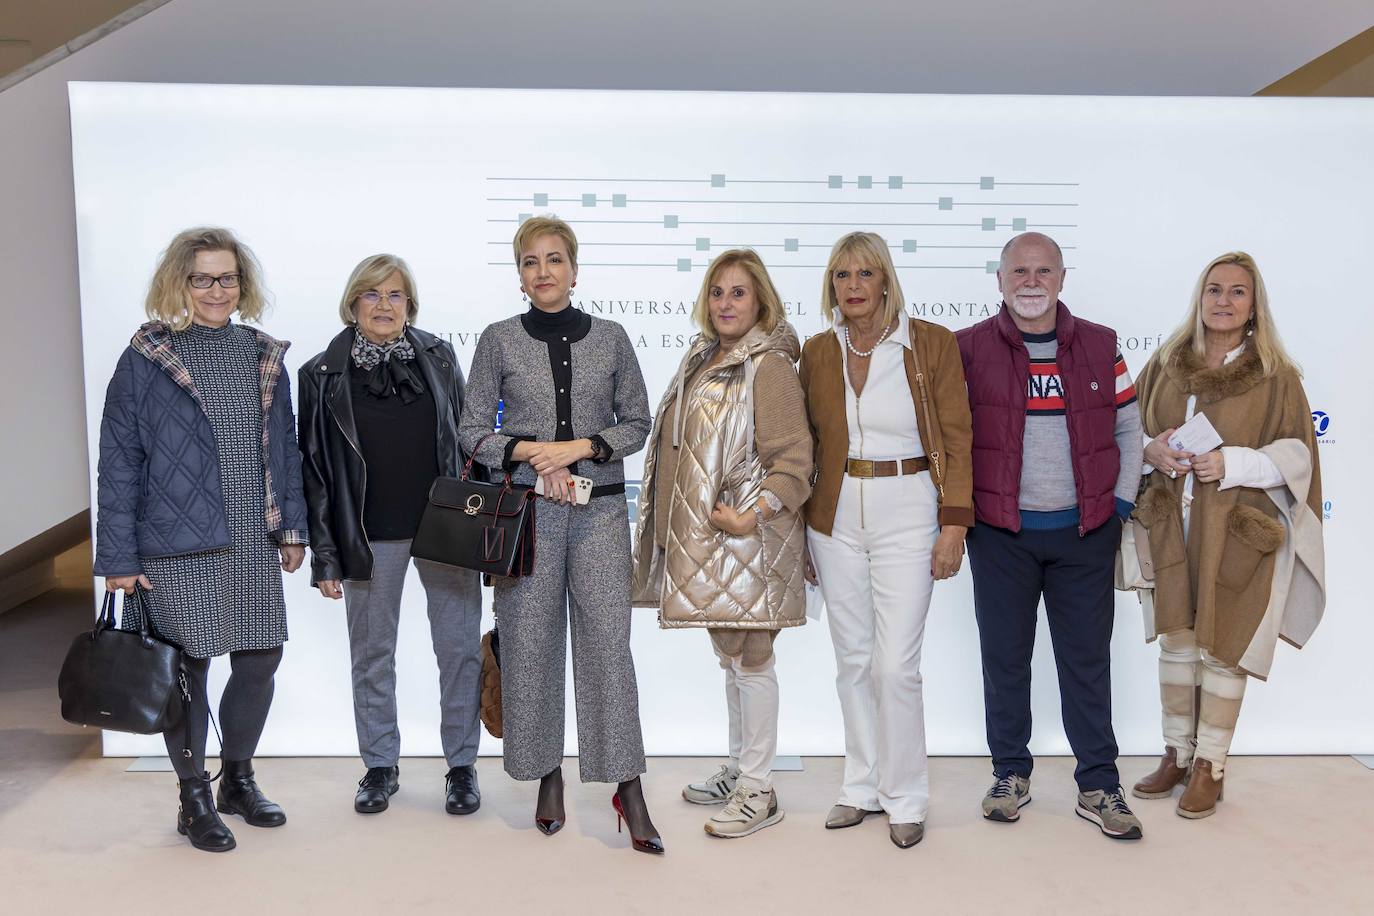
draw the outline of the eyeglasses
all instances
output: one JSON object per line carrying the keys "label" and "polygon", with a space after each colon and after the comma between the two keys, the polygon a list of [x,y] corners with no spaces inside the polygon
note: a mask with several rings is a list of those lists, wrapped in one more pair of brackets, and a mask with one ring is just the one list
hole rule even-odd
{"label": "eyeglasses", "polygon": [[221,287],[227,289],[239,287],[240,276],[234,272],[217,276],[212,276],[200,274],[194,274],[189,277],[190,286],[197,289],[210,289],[217,281]]}
{"label": "eyeglasses", "polygon": [[384,297],[393,308],[401,308],[409,302],[409,297],[398,291],[394,291],[383,297],[378,291],[370,290],[359,294],[358,299],[370,306],[376,306]]}

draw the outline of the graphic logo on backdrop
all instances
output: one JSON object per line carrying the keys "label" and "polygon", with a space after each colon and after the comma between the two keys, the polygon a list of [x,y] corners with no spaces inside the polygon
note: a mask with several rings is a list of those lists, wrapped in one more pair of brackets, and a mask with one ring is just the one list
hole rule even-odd
{"label": "graphic logo on backdrop", "polygon": [[1322,503],[1323,517],[1324,521],[1330,521],[1332,514],[1333,500],[1327,499]]}
{"label": "graphic logo on backdrop", "polygon": [[[675,174],[610,174],[594,177],[489,176],[485,180],[488,223],[492,226],[490,267],[510,268],[496,253],[507,247],[512,229],[537,214],[554,213],[569,221],[578,232],[580,268],[611,268],[653,278],[654,285],[673,290],[673,297],[618,298],[622,293],[577,301],[590,314],[625,320],[637,348],[687,348],[694,331],[682,328],[702,273],[715,255],[729,248],[748,247],[762,253],[786,302],[788,316],[803,335],[822,331],[817,302],[795,298],[799,286],[811,294],[836,239],[849,231],[878,228],[889,242],[896,269],[905,273],[919,271],[931,289],[962,288],[957,301],[911,302],[913,315],[956,327],[995,314],[1000,302],[976,301],[994,290],[1000,249],[1011,236],[1030,230],[1053,231],[1066,251],[1075,251],[1079,182],[1047,176],[983,175],[974,170],[935,174],[756,174],[710,171],[709,167]],[[643,320],[674,322],[672,331],[642,330]]]}
{"label": "graphic logo on backdrop", "polygon": [[1331,424],[1331,418],[1328,413],[1318,410],[1313,410],[1311,414],[1315,435],[1319,444],[1328,445],[1336,443],[1334,438],[1329,436]]}

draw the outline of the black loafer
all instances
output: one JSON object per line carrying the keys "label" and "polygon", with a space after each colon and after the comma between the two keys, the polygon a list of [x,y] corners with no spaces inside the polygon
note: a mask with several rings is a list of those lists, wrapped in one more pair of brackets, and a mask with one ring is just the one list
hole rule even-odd
{"label": "black loafer", "polygon": [[467,815],[476,812],[480,808],[481,797],[475,765],[452,767],[446,775],[446,795],[445,810],[451,815]]}
{"label": "black loafer", "polygon": [[368,769],[365,775],[359,782],[354,804],[355,812],[366,814],[381,813],[389,807],[389,798],[399,790],[399,765],[388,767],[373,767]]}

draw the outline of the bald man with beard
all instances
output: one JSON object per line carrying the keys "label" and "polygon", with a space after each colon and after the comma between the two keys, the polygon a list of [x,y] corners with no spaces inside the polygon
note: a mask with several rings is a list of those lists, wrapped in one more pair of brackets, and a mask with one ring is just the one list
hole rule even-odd
{"label": "bald man with beard", "polygon": [[1125,802],[1116,764],[1118,749],[1111,722],[1110,647],[1114,616],[1113,569],[1123,521],[1132,511],[1141,473],[1141,422],[1133,386],[1112,329],[1075,317],[1058,298],[1067,273],[1059,245],[1047,235],[1031,232],[1016,236],[1004,247],[997,276],[1004,303],[998,314],[957,333],[973,415],[973,481],[976,525],[967,535],[983,668],[986,727],[995,779],[982,804],[985,819],[1007,823],[1018,821],[1021,807],[1030,801],[1031,665],[1039,601],[1044,597],[1059,680],[1063,726],[1076,758],[1077,814],[1114,839],[1140,839],[1142,826]]}

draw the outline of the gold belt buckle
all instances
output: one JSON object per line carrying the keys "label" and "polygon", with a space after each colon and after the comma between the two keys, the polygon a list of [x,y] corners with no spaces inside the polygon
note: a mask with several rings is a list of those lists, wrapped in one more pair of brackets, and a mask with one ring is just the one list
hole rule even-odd
{"label": "gold belt buckle", "polygon": [[850,476],[862,478],[874,478],[876,474],[874,461],[867,459],[854,459],[852,458],[847,460],[847,471]]}

